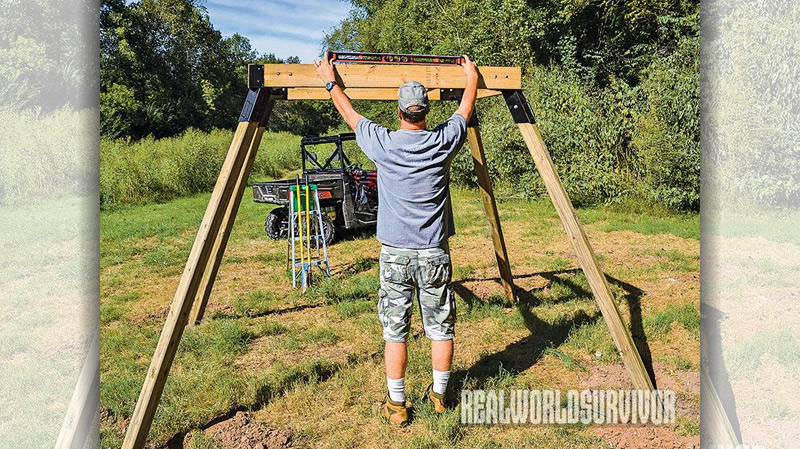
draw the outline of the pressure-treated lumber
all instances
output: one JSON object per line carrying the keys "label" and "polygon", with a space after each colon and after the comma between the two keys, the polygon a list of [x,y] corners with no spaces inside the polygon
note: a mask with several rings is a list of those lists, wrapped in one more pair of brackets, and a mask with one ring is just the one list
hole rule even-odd
{"label": "pressure-treated lumber", "polygon": [[612,338],[621,354],[624,363],[633,381],[634,387],[641,390],[653,390],[653,385],[627,328],[623,321],[607,282],[566,191],[560,179],[536,124],[530,123],[518,123],[521,133],[565,229],[606,323],[611,332]]}
{"label": "pressure-treated lumber", "polygon": [[199,324],[203,317],[227,244],[232,229],[237,215],[242,196],[246,187],[259,146],[266,128],[259,125],[248,147],[244,166],[239,175],[232,200],[230,201],[223,220],[224,225],[220,227],[217,237],[204,272],[198,292],[198,296],[191,310],[188,323],[190,325]]}
{"label": "pressure-treated lumber", "polygon": [[705,361],[701,366],[701,410],[703,418],[703,422],[704,434],[702,443],[704,447],[724,447],[735,448],[740,447],[741,444],[734,430],[710,376]]}
{"label": "pressure-treated lumber", "polygon": [[[389,100],[394,101],[398,99],[398,88],[357,88],[352,87],[343,89],[344,93],[352,100]],[[326,100],[330,99],[330,95],[324,88],[302,87],[297,88],[287,88],[287,100]],[[491,96],[500,95],[502,91],[487,89],[479,89],[477,93],[477,98],[482,98]],[[441,89],[428,89],[428,98],[432,101],[437,101],[442,99]]]}
{"label": "pressure-treated lumber", "polygon": [[492,240],[501,280],[509,304],[515,302],[515,289],[511,270],[500,220],[493,191],[493,188],[486,163],[486,158],[479,129],[477,125],[467,127],[467,137],[483,202],[485,213],[490,224]]}
{"label": "pressure-treated lumber", "polygon": [[[340,64],[336,66],[337,83],[343,88],[397,88],[408,81],[418,81],[428,88],[463,88],[467,82],[462,66],[422,66],[408,65],[400,67],[396,65]],[[263,87],[325,87],[313,64],[265,64],[263,68],[263,84],[259,85],[261,73],[256,76],[252,72],[255,68],[251,66],[250,88]],[[478,68],[479,77],[478,89],[521,89],[521,69],[517,67],[495,67],[483,66]]]}
{"label": "pressure-treated lumber", "polygon": [[99,338],[99,328],[96,328],[80,374],[57,439],[54,449],[83,449],[85,445],[93,421],[98,411],[100,373],[99,362],[100,351]]}
{"label": "pressure-treated lumber", "polygon": [[239,123],[205,213],[188,259],[160,337],[129,425],[123,445],[123,449],[140,449],[144,445],[168,375],[187,321],[191,306],[196,295],[212,249],[235,189],[238,178],[244,164],[248,147],[259,124],[254,121]]}

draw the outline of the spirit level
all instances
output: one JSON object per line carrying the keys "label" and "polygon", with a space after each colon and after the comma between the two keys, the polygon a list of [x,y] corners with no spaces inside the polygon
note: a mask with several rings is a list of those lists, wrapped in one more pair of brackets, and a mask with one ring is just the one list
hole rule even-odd
{"label": "spirit level", "polygon": [[459,65],[463,63],[465,59],[461,56],[441,55],[396,54],[385,53],[351,52],[333,51],[328,51],[329,59],[334,63],[345,64],[398,64],[421,65]]}

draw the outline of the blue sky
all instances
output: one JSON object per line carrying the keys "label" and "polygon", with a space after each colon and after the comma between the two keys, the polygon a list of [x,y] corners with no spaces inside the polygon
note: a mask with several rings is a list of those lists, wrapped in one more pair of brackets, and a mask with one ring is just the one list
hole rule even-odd
{"label": "blue sky", "polygon": [[302,62],[309,63],[319,56],[323,36],[346,17],[350,8],[349,2],[334,0],[237,0],[231,1],[207,0],[204,5],[215,28],[227,36],[238,33],[248,38],[254,49],[262,53],[275,53],[277,57],[299,56]]}

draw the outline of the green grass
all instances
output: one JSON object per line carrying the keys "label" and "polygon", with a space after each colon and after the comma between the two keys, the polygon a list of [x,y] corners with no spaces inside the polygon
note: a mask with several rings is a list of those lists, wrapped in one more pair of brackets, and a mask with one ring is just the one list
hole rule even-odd
{"label": "green grass", "polygon": [[592,358],[598,363],[607,364],[617,363],[619,359],[616,347],[613,342],[606,326],[604,322],[600,319],[589,325],[582,326],[571,331],[568,340],[568,342],[583,354]]}
{"label": "green grass", "polygon": [[645,329],[651,334],[656,337],[664,339],[669,333],[673,323],[677,323],[681,325],[694,336],[699,338],[700,332],[700,315],[696,306],[690,303],[684,303],[680,305],[672,304],[645,318],[644,323]]}
{"label": "green grass", "polygon": [[799,375],[800,357],[800,342],[791,331],[784,329],[767,329],[748,338],[733,342],[725,349],[725,358],[730,361],[731,371],[737,375],[746,375],[750,374],[759,368],[765,355],[770,355],[794,373],[794,375]]}
{"label": "green grass", "polygon": [[[594,225],[607,232],[625,230],[648,235],[669,234],[684,238],[699,239],[700,233],[700,219],[699,214],[695,214],[672,212],[666,209],[654,210],[651,206],[633,201],[609,206],[594,206],[577,209],[577,213],[582,223]],[[557,216],[549,198],[539,198],[531,201],[512,200],[502,202],[500,207],[504,213],[501,219],[534,218],[551,218],[557,222]],[[542,237],[563,231],[557,227],[544,226],[529,228],[526,235],[533,237]],[[648,213],[641,213],[644,209]]]}
{"label": "green grass", "polygon": [[565,368],[571,371],[579,371],[588,372],[588,369],[581,363],[575,359],[572,355],[568,354],[561,350],[549,347],[545,350],[545,354],[550,355],[556,358],[562,362]]}
{"label": "green grass", "polygon": [[[236,408],[244,408],[281,428],[291,422],[298,444],[352,446],[360,444],[384,445],[391,441],[408,447],[507,447],[533,446],[599,447],[603,442],[580,429],[512,428],[497,435],[458,425],[458,410],[438,416],[420,398],[430,379],[430,355],[427,341],[420,333],[420,319],[415,306],[407,378],[409,396],[417,406],[417,419],[401,438],[377,423],[373,409],[385,387],[382,371],[383,342],[374,308],[378,289],[377,246],[369,232],[332,245],[335,279],[321,278],[304,295],[290,289],[291,278],[284,273],[285,242],[266,241],[261,224],[270,207],[254,203],[245,195],[230,241],[223,269],[210,301],[227,306],[208,314],[203,323],[185,330],[149,440],[158,446],[179,432],[191,432],[194,447],[214,446],[197,428]],[[159,301],[152,299],[153,286],[176,283],[210,195],[199,194],[159,204],[122,206],[101,212],[101,315],[102,323],[101,402],[111,417],[101,425],[102,446],[118,447],[123,437],[115,422],[130,416],[164,320],[158,313],[168,306],[172,291],[162,292]],[[568,378],[591,371],[598,364],[620,363],[613,342],[592,298],[585,276],[580,271],[566,271],[547,279],[546,287],[530,290],[529,303],[506,309],[502,292],[457,299],[459,326],[466,336],[459,340],[454,371],[460,372],[461,385],[485,388],[549,388],[554,379],[537,373],[538,360],[546,358]],[[542,271],[574,269],[564,254],[535,250],[565,237],[550,204],[513,200],[499,205],[506,230],[518,227],[526,242],[509,242],[513,262],[524,260]],[[479,194],[471,189],[453,188],[459,232],[450,246],[488,238]],[[628,212],[579,209],[579,216],[595,214],[593,239],[607,238],[602,230],[618,221],[631,228],[638,223],[666,221],[650,230],[683,232],[676,223],[693,226],[693,217],[634,217]],[[647,336],[659,336],[675,322],[695,332],[691,305],[653,311],[644,317]],[[654,244],[641,250],[652,252],[660,262],[647,270],[666,276],[696,268],[694,255]],[[490,252],[485,263],[477,259],[454,264],[454,281],[489,276],[494,263]],[[676,370],[693,370],[688,353],[669,353],[658,359]],[[614,275],[636,286],[644,277],[633,268]],[[513,255],[517,246],[534,240],[531,257]],[[308,409],[308,403],[322,404],[336,411],[329,416],[321,409]],[[340,415],[347,410],[344,420],[334,423],[327,418]],[[616,283],[611,287],[618,298],[625,293]],[[154,318],[138,319],[148,313]]]}

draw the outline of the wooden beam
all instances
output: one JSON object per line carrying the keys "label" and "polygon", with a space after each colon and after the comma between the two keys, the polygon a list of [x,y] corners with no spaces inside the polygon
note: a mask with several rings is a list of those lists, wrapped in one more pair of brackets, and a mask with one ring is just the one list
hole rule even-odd
{"label": "wooden beam", "polygon": [[642,390],[653,390],[653,385],[627,327],[623,321],[607,282],[566,191],[558,175],[552,160],[536,124],[530,123],[517,123],[522,135],[560,218],[597,302],[601,312],[611,332],[612,338],[621,354],[622,359],[633,381],[635,388]]}
{"label": "wooden beam", "polygon": [[485,212],[491,228],[491,235],[501,280],[509,304],[515,303],[515,288],[497,207],[493,192],[493,188],[486,163],[486,158],[478,125],[467,127],[467,137],[474,164],[475,171],[480,189]]}
{"label": "wooden beam", "polygon": [[98,408],[100,375],[99,360],[100,355],[99,328],[96,328],[79,376],[78,381],[70,402],[60,431],[54,449],[83,449],[85,445],[92,423],[97,415]]}
{"label": "wooden beam", "polygon": [[122,447],[126,449],[139,449],[144,447],[160,398],[186,324],[191,307],[201,281],[210,254],[230,201],[245,160],[246,151],[259,124],[257,121],[239,123],[205,213],[182,275],[158,342],[139,397],[132,415]]}
{"label": "wooden beam", "polygon": [[[340,64],[335,66],[337,81],[342,88],[397,88],[406,82],[412,80],[420,82],[428,88],[463,88],[467,82],[461,66],[385,65],[355,64],[351,65]],[[262,75],[260,66],[251,66],[250,88],[262,87],[324,87],[324,83],[319,78],[313,64],[265,64],[263,68],[263,85],[258,84]],[[521,89],[521,69],[517,67],[496,67],[484,66],[478,68],[480,76],[478,88],[483,89]],[[252,75],[257,67],[258,75]]]}
{"label": "wooden beam", "polygon": [[[355,100],[397,100],[397,88],[351,88],[343,89],[350,99]],[[323,88],[298,87],[296,88],[287,88],[287,100],[330,100],[330,94]],[[500,95],[502,91],[487,89],[478,89],[478,98]],[[428,98],[432,101],[438,101],[442,99],[441,89],[428,89]]]}
{"label": "wooden beam", "polygon": [[266,127],[259,126],[247,148],[244,167],[240,172],[234,191],[234,195],[226,210],[223,224],[220,228],[198,289],[198,296],[194,303],[189,316],[188,324],[192,326],[201,322],[227,245],[238,211],[245,188],[262,138]]}
{"label": "wooden beam", "polygon": [[732,424],[714,386],[714,384],[708,372],[707,363],[701,360],[701,412],[703,417],[704,437],[704,441],[711,447],[728,447],[733,448],[742,447],[736,432],[733,428]]}

